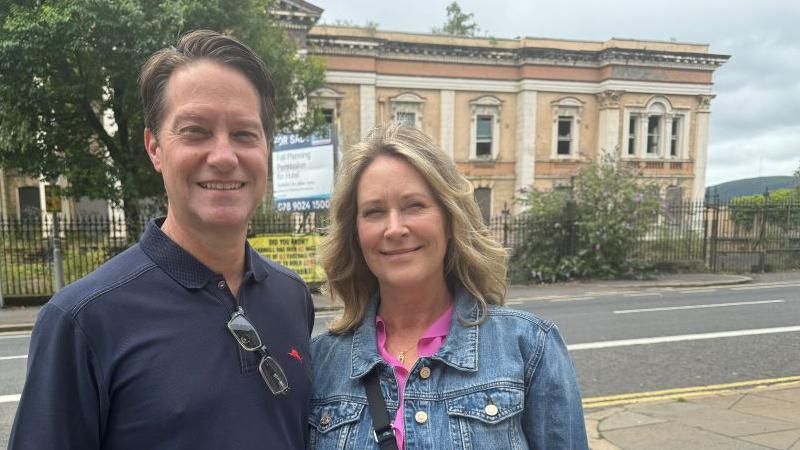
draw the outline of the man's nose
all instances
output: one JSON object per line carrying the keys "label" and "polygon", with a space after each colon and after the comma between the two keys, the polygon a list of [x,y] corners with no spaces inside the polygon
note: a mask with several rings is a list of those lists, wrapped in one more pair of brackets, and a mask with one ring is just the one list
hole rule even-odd
{"label": "man's nose", "polygon": [[235,150],[230,139],[227,135],[219,135],[215,138],[207,158],[207,163],[214,168],[220,171],[229,171],[236,167],[238,160]]}

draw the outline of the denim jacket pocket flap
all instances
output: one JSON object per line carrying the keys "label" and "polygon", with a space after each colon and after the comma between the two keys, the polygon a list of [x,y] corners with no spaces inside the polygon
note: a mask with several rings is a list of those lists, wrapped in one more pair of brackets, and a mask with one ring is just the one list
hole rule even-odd
{"label": "denim jacket pocket flap", "polygon": [[524,407],[524,392],[521,388],[507,387],[495,387],[455,397],[446,400],[448,415],[453,416],[458,416],[476,419],[489,424],[496,424],[521,412]]}
{"label": "denim jacket pocket flap", "polygon": [[365,405],[361,403],[344,400],[339,400],[316,405],[312,405],[308,421],[310,425],[323,434],[334,430],[343,425],[359,420]]}

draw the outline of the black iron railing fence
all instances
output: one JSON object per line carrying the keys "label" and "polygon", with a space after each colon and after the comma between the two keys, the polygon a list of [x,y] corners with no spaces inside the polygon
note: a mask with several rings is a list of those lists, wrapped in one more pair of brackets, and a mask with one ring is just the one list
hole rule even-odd
{"label": "black iron railing fence", "polygon": [[[702,203],[688,202],[666,206],[659,216],[651,219],[650,230],[629,252],[629,258],[655,265],[672,263],[693,264],[711,271],[747,272],[800,268],[800,202],[723,203],[716,200]],[[63,285],[74,281],[92,271],[103,262],[131,245],[137,238],[128,234],[125,222],[121,217],[48,218],[40,220],[0,220],[0,297],[27,296],[49,296]],[[258,216],[251,221],[248,235],[279,234],[319,235],[324,233],[328,218],[322,214],[272,214]],[[512,251],[517,243],[530,239],[531,222],[527,216],[504,214],[489,220],[488,227],[497,240]],[[575,219],[562,221],[560,231],[568,237],[558,251],[566,255],[574,254],[581,224]]]}
{"label": "black iron railing fence", "polygon": [[[0,293],[0,302],[3,296],[10,297],[49,296],[63,286],[83,277],[111,257],[119,253],[134,243],[138,237],[127,233],[128,227],[121,214],[99,217],[59,217],[47,216],[41,219],[0,220]],[[319,214],[293,215],[278,215],[255,216],[251,222],[248,232],[249,236],[272,233],[295,234],[312,234],[324,232],[327,217]],[[141,224],[137,229],[145,229]]]}
{"label": "black iron railing fence", "polygon": [[[800,201],[760,202],[723,202],[713,200],[704,202],[684,202],[665,206],[658,216],[649,218],[649,231],[630,248],[627,257],[653,266],[674,264],[685,267],[696,267],[716,272],[753,272],[783,270],[800,268]],[[532,227],[539,226],[536,221],[522,215],[517,216],[503,215],[492,220],[488,225],[494,236],[512,251],[518,242],[528,239]],[[563,256],[574,255],[580,236],[580,221],[566,217],[559,217],[559,232],[567,236],[558,250]]]}

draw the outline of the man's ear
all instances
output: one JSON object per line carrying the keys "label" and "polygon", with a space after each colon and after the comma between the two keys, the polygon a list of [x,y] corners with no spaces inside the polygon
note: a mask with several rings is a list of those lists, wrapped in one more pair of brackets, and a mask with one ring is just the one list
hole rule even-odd
{"label": "man's ear", "polygon": [[159,155],[159,145],[157,139],[155,135],[149,128],[145,128],[144,133],[144,139],[145,149],[151,161],[155,170],[160,173],[161,171],[161,163]]}

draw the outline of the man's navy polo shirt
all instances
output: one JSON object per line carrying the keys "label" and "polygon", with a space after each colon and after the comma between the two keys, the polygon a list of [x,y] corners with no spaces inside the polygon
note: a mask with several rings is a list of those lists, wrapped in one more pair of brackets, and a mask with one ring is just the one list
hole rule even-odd
{"label": "man's navy polo shirt", "polygon": [[10,449],[142,450],[147,449],[302,449],[306,445],[310,389],[309,337],[313,326],[313,304],[306,286],[296,274],[261,257],[250,246],[246,246],[246,270],[237,300],[258,331],[265,345],[286,372],[291,390],[288,395],[276,396],[269,391],[257,369],[259,355],[243,351],[225,326],[235,308],[235,301],[222,276],[211,271],[162,233],[157,223],[150,223],[138,244],[115,257],[88,276],[63,289],[42,308],[33,332],[28,362],[28,374],[10,439]]}

